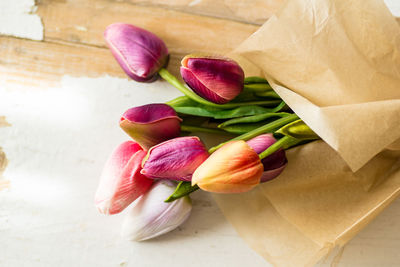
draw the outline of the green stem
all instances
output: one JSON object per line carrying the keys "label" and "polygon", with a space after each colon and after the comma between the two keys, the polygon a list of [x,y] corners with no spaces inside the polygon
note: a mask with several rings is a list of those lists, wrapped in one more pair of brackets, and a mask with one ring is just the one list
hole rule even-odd
{"label": "green stem", "polygon": [[272,88],[269,84],[263,83],[257,83],[253,84],[245,84],[244,87],[246,89],[249,91],[254,92],[262,92],[270,90],[272,90]]}
{"label": "green stem", "polygon": [[[297,119],[298,118],[296,114],[293,114],[288,116],[269,124],[266,125],[246,134],[240,136],[231,140],[247,140],[258,135],[263,133],[267,129],[272,129],[281,126]],[[175,200],[190,194],[193,192],[198,190],[199,188],[197,185],[191,186],[191,182],[180,182],[171,196],[169,196],[164,202],[171,202]],[[259,154],[260,160],[270,155],[279,149],[283,147],[288,144],[292,143],[294,138],[289,136],[284,136],[264,151]],[[223,143],[218,146],[214,147],[209,150],[210,153],[214,152],[214,151],[225,143]],[[290,116],[291,120],[282,120],[289,118]],[[276,125],[271,126],[274,122]],[[281,121],[278,123],[276,122]]]}
{"label": "green stem", "polygon": [[[189,98],[201,104],[217,108],[224,109],[230,109],[241,106],[254,105],[270,105],[277,104],[277,100],[264,100],[245,102],[233,102],[225,104],[216,104],[212,102],[206,100],[201,97],[192,91],[188,88],[173,75],[169,71],[163,68],[159,71],[159,75]],[[168,105],[171,101],[167,102]]]}
{"label": "green stem", "polygon": [[184,96],[180,96],[167,102],[164,103],[171,106],[173,106],[177,104],[181,103],[186,100],[186,97]]}
{"label": "green stem", "polygon": [[203,127],[195,126],[185,125],[181,124],[181,129],[182,131],[193,132],[204,132],[208,133],[221,134],[228,135],[230,134],[222,130],[214,128]]}
{"label": "green stem", "polygon": [[[298,119],[299,118],[296,114],[292,114],[287,116],[269,123],[254,130],[227,141],[244,140],[246,141],[261,134],[271,132],[274,130],[283,126]],[[225,142],[220,144],[209,149],[208,153],[212,153],[216,150],[228,142]]]}
{"label": "green stem", "polygon": [[268,81],[265,79],[261,77],[255,76],[249,76],[251,77],[247,77],[244,79],[244,83],[246,84],[261,83],[267,83],[268,85]]}
{"label": "green stem", "polygon": [[266,97],[280,99],[280,97],[275,91],[269,90],[271,91],[257,92],[256,91],[256,96],[261,97]]}
{"label": "green stem", "polygon": [[177,186],[175,190],[164,202],[171,202],[175,200],[190,194],[191,193],[199,189],[199,188],[197,185],[191,186],[191,182],[189,182],[181,181]]}
{"label": "green stem", "polygon": [[264,151],[259,154],[259,158],[262,159],[263,159],[272,154],[281,148],[286,144],[292,142],[292,140],[293,138],[289,136],[285,136],[278,140]]}

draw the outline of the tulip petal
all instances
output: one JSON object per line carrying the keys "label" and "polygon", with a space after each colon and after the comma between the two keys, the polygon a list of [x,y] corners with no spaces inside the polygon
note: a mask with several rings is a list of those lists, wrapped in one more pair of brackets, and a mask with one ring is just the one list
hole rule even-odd
{"label": "tulip petal", "polygon": [[269,147],[276,142],[276,140],[271,133],[266,133],[268,134],[262,134],[251,139],[247,141],[247,144],[258,154],[259,154],[264,151]]}
{"label": "tulip petal", "polygon": [[222,57],[188,55],[182,60],[181,75],[190,88],[195,92],[204,98],[210,101],[221,104],[225,103],[235,98],[243,89],[244,77],[244,73],[241,67],[234,61],[230,59]]}
{"label": "tulip petal", "polygon": [[173,108],[165,104],[150,104],[132,108],[126,111],[122,116],[120,122],[120,127],[131,137],[145,149],[148,150],[149,148],[166,140],[179,136],[180,132],[180,122],[182,121],[177,115]]}
{"label": "tulip petal", "polygon": [[142,241],[159,236],[174,229],[180,225],[189,217],[192,207],[191,202],[189,197],[185,197],[169,203],[163,202],[175,190],[175,185],[168,181],[164,180],[156,182],[146,194],[134,202],[125,219],[122,228],[121,235],[130,240]]}
{"label": "tulip petal", "polygon": [[285,164],[277,168],[264,171],[262,174],[260,181],[260,183],[263,183],[271,180],[277,177],[282,173],[285,168],[287,164],[286,162]]}
{"label": "tulip petal", "polygon": [[211,90],[206,87],[192,72],[190,69],[181,66],[180,71],[181,75],[186,84],[197,94],[203,98],[208,100],[214,103],[222,104],[228,102],[227,99],[223,98]]}
{"label": "tulip petal", "polygon": [[147,156],[142,165],[143,168],[141,173],[151,178],[167,179],[183,181],[190,181],[193,173],[200,164],[208,158],[208,153],[204,145],[198,137],[189,136],[187,137],[179,137],[164,142],[151,148],[148,152]]}
{"label": "tulip petal", "polygon": [[261,175],[263,171],[263,166],[257,154],[252,148],[243,141],[231,141],[220,148],[198,167],[194,173],[192,179],[192,185],[197,184],[202,190],[219,193],[237,193],[249,191],[258,184],[259,184]]}
{"label": "tulip petal", "polygon": [[146,154],[136,142],[128,141],[121,144],[112,154],[106,164],[101,177],[100,183],[97,190],[95,198],[95,205],[101,213],[108,214],[115,214],[120,212],[135,200],[149,190],[154,180],[149,179],[140,173],[141,168],[140,166],[142,161]]}
{"label": "tulip petal", "polygon": [[177,114],[173,108],[166,104],[160,103],[150,104],[134,107],[127,110],[122,116],[121,120],[126,119],[132,122],[145,124],[150,123],[156,122],[168,118],[175,118],[181,121]]}
{"label": "tulip petal", "polygon": [[[284,149],[280,149],[267,157],[261,160],[264,167],[264,171],[261,178],[261,182],[265,182],[273,179],[280,175],[286,166],[287,165],[287,161]],[[259,154],[276,142],[276,140],[272,134],[262,134],[246,142],[257,154]]]}
{"label": "tulip petal", "polygon": [[115,23],[108,26],[105,31],[104,34],[105,39],[112,53],[128,76],[137,81],[142,82],[150,82],[155,80],[158,70],[168,63],[168,51],[163,41],[153,33],[129,24]]}

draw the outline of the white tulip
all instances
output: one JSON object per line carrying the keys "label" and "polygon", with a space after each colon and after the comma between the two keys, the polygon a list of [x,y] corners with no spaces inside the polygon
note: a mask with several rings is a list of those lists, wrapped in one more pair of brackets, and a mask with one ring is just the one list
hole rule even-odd
{"label": "white tulip", "polygon": [[130,208],[122,226],[121,236],[130,240],[141,241],[153,238],[173,230],[184,222],[189,216],[192,208],[191,199],[187,196],[168,203],[164,202],[175,190],[175,185],[171,182],[167,180],[162,180],[155,183],[149,191],[134,202]]}

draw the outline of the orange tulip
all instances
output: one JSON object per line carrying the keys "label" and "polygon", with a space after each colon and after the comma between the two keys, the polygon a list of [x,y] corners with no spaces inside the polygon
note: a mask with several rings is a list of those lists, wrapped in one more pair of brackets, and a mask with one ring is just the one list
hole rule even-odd
{"label": "orange tulip", "polygon": [[213,153],[213,154],[197,168],[192,177],[192,185],[197,185],[202,189],[206,191],[220,193],[239,193],[248,191],[260,183],[260,179],[263,172],[264,168],[258,155],[245,141],[239,140],[241,141],[232,141],[226,144]]}

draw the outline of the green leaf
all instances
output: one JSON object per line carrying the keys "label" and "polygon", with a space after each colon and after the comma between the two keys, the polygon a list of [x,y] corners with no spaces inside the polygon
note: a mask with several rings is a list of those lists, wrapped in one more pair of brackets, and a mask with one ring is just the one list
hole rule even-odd
{"label": "green leaf", "polygon": [[187,195],[199,189],[199,188],[197,185],[193,186],[191,186],[191,182],[185,182],[181,181],[177,186],[175,190],[164,202],[171,202]]}
{"label": "green leaf", "polygon": [[190,132],[201,132],[224,135],[229,135],[226,131],[216,128],[207,127],[201,126],[197,126],[181,124],[181,131]]}
{"label": "green leaf", "polygon": [[256,123],[240,124],[231,125],[223,127],[221,127],[224,131],[235,134],[243,134],[249,132],[258,128],[266,124],[266,122],[260,122]]}
{"label": "green leaf", "polygon": [[262,92],[270,90],[272,90],[272,87],[267,83],[256,83],[252,84],[245,84],[244,87],[246,89],[253,92]]}
{"label": "green leaf", "polygon": [[222,119],[235,118],[245,116],[261,114],[268,112],[271,112],[273,109],[266,108],[258,106],[242,106],[244,107],[240,107],[230,110],[224,110],[217,113],[214,117],[216,119]]}
{"label": "green leaf", "polygon": [[254,101],[259,101],[265,99],[262,97],[256,96],[255,92],[251,90],[249,90],[245,88],[242,89],[244,90],[229,103],[245,102]]}
{"label": "green leaf", "polygon": [[280,97],[275,91],[271,90],[270,91],[258,92],[255,93],[256,96],[260,97],[264,97],[280,99]]}
{"label": "green leaf", "polygon": [[[298,120],[299,117],[295,114],[291,114],[287,116],[279,119],[246,133],[232,139],[229,141],[238,140],[244,140],[246,141],[252,138],[264,133],[268,133],[283,126],[296,120]],[[213,153],[216,150],[228,142],[225,142],[220,144],[209,149],[209,153]]]}
{"label": "green leaf", "polygon": [[221,109],[200,104],[186,97],[180,97],[168,102],[169,105],[174,108],[176,112],[186,114],[198,116],[209,117],[217,119],[226,119],[259,114],[274,112],[281,110],[285,106],[284,102],[278,100],[260,101],[263,105],[279,105],[274,108],[269,108],[256,105],[246,105],[238,107],[231,109]]}
{"label": "green leaf", "polygon": [[257,122],[264,121],[270,118],[277,117],[279,118],[284,117],[290,115],[290,113],[282,112],[278,113],[268,113],[250,116],[243,117],[231,119],[226,121],[218,126],[219,128],[223,128],[230,125],[240,124],[249,123],[253,123]]}
{"label": "green leaf", "polygon": [[319,137],[315,132],[311,130],[308,125],[306,125],[301,119],[290,123],[284,126],[277,131],[275,132],[277,133],[295,138],[299,140],[312,140],[319,139]]}
{"label": "green leaf", "polygon": [[247,77],[244,79],[244,83],[246,84],[257,83],[267,83],[269,82],[265,79],[261,77],[253,76],[249,76],[251,77]]}

